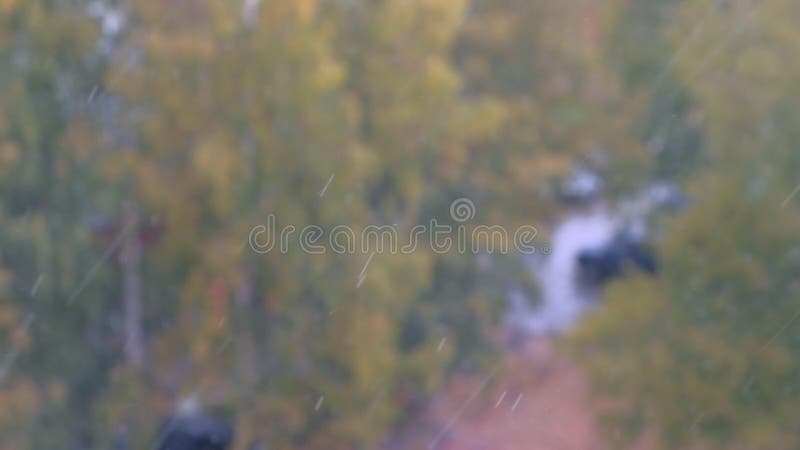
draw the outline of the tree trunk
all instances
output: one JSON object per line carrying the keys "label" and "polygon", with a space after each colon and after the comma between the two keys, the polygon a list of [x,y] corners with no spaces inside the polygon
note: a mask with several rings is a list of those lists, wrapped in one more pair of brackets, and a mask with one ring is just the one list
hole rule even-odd
{"label": "tree trunk", "polygon": [[123,283],[124,328],[125,338],[124,353],[127,363],[135,367],[141,367],[144,362],[144,348],[142,326],[142,298],[141,277],[142,243],[139,237],[139,226],[138,215],[133,205],[126,207],[125,221],[126,235],[121,255],[121,260]]}
{"label": "tree trunk", "polygon": [[251,261],[246,261],[243,266],[242,273],[243,278],[240,285],[235,294],[236,320],[237,334],[236,357],[239,363],[239,369],[244,382],[250,384],[254,383],[258,376],[259,369],[258,358],[252,326],[253,326],[252,318],[253,310],[252,306],[254,295],[254,269]]}

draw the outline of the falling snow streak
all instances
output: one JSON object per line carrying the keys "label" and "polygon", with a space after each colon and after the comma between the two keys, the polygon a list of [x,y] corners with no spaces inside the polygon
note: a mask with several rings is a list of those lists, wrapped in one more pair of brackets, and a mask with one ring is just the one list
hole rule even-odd
{"label": "falling snow streak", "polygon": [[686,77],[685,84],[689,83],[702,73],[714,60],[718,56],[724,51],[726,47],[744,32],[746,28],[753,20],[760,9],[756,6],[748,14],[735,28],[732,32],[728,33],[713,49],[707,53],[703,59],[703,63],[699,65]]}
{"label": "falling snow streak", "polygon": [[321,191],[319,192],[319,196],[322,197],[324,196],[328,189],[331,183],[334,178],[335,174],[331,174],[327,182]]}
{"label": "falling snow streak", "polygon": [[124,241],[129,231],[133,228],[134,224],[129,222],[120,232],[111,243],[104,253],[92,266],[67,300],[67,304],[71,304],[94,277],[101,266],[106,263],[116,250]]}
{"label": "falling snow streak", "polygon": [[781,207],[786,207],[786,206],[799,191],[800,193],[800,183],[789,195],[782,203]]}
{"label": "falling snow streak", "polygon": [[[0,363],[0,383],[4,380],[8,372],[19,354],[20,350],[19,346],[15,343],[10,351],[5,355]],[[24,319],[20,326],[20,331],[22,334],[26,334],[35,320],[35,317],[33,313],[29,313]]]}
{"label": "falling snow streak", "polygon": [[441,429],[428,446],[429,450],[432,450],[437,447],[440,442],[447,434],[457,422],[466,409],[479,394],[485,389],[489,382],[496,374],[500,366],[494,368],[484,381],[482,382],[480,386],[466,401],[446,425]]}
{"label": "falling snow streak", "polygon": [[523,397],[523,395],[521,392],[517,397],[511,408],[511,412],[513,413],[516,409],[520,402]]}
{"label": "falling snow streak", "polygon": [[96,96],[98,90],[98,86],[96,84],[91,91],[87,99],[87,103],[91,103],[95,97],[95,94]]}
{"label": "falling snow streak", "polygon": [[40,274],[37,278],[32,287],[31,286],[30,295],[31,297],[35,297],[38,292],[39,289],[44,278],[44,277],[45,276]]}
{"label": "falling snow streak", "polygon": [[233,341],[232,337],[228,336],[217,349],[217,353],[218,355],[223,353],[230,345]]}
{"label": "falling snow streak", "polygon": [[[666,93],[666,98],[665,102],[670,105],[677,99],[682,91],[681,86],[687,86],[700,75],[729,44],[744,31],[746,26],[756,15],[764,4],[763,1],[752,8],[744,19],[740,20],[734,29],[730,32],[710,51],[704,57],[702,63],[695,67],[693,71],[683,78],[681,85]],[[696,39],[695,34],[702,25],[706,18],[704,17],[690,34],[689,38],[682,44],[659,75],[654,87],[650,90],[654,93],[658,92],[662,80],[677,61],[681,53],[688,48],[690,43]],[[647,140],[650,141],[657,137],[658,133],[665,128],[669,131],[673,118],[672,116]],[[710,3],[714,5],[715,1]]]}
{"label": "falling snow streak", "polygon": [[694,26],[692,30],[679,46],[672,56],[670,58],[664,68],[661,70],[653,83],[652,92],[657,92],[659,89],[663,81],[670,72],[675,64],[683,53],[697,38],[700,34],[705,23],[712,14],[717,4],[713,1],[709,3],[703,16]]}
{"label": "falling snow streak", "polygon": [[761,352],[768,346],[788,328],[800,315],[800,310],[797,310],[793,316],[761,347]]}
{"label": "falling snow streak", "polygon": [[360,288],[361,284],[362,284],[366,277],[366,272],[369,265],[371,261],[375,254],[375,252],[372,252],[368,258],[359,276],[359,278],[357,283],[356,288]]}
{"label": "falling snow streak", "polygon": [[502,391],[504,392],[501,394],[494,407],[495,409],[499,407],[506,395],[506,391]]}

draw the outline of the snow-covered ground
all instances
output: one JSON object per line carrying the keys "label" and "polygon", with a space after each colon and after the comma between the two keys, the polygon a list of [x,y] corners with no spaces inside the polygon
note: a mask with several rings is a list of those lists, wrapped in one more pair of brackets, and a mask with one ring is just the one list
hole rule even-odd
{"label": "snow-covered ground", "polygon": [[577,271],[576,259],[579,253],[583,250],[605,246],[612,238],[617,229],[617,221],[603,206],[597,206],[588,210],[573,213],[557,226],[552,235],[551,249],[552,253],[545,259],[538,257],[531,258],[528,262],[529,269],[539,284],[541,295],[540,301],[536,307],[532,307],[522,291],[514,289],[509,293],[509,306],[508,324],[513,329],[536,335],[560,333],[572,326],[582,313],[596,305],[598,291],[579,284],[576,279]]}
{"label": "snow-covered ground", "polygon": [[602,201],[597,201],[589,206],[573,210],[556,226],[552,233],[551,254],[547,256],[533,255],[527,261],[528,268],[540,287],[539,302],[529,300],[521,289],[511,288],[508,295],[507,324],[512,331],[530,335],[547,335],[564,333],[587,311],[595,307],[602,293],[601,286],[592,287],[578,281],[578,255],[583,251],[605,247],[622,232],[635,241],[644,242],[653,236],[653,230],[649,230],[647,224],[649,215],[656,209],[679,210],[686,206],[688,200],[671,185],[655,183],[637,195],[620,202],[612,208]]}

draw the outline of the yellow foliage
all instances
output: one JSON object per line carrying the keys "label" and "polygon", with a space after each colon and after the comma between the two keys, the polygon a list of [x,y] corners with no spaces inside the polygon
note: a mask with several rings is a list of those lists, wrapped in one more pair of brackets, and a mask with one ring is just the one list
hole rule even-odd
{"label": "yellow foliage", "polygon": [[9,169],[18,161],[20,154],[19,147],[15,143],[10,141],[0,142],[0,170],[4,172]]}
{"label": "yellow foliage", "polygon": [[13,13],[15,9],[19,8],[20,0],[0,0],[0,13],[7,15],[9,15]]}
{"label": "yellow foliage", "polygon": [[204,34],[193,32],[188,32],[177,34],[173,33],[168,35],[162,31],[150,30],[140,36],[141,43],[149,50],[151,56],[160,61],[173,61],[177,59],[189,62],[206,62],[212,59],[217,53],[217,46],[214,40]]}
{"label": "yellow foliage", "polygon": [[20,315],[18,309],[11,304],[6,304],[6,301],[0,301],[0,328],[11,328],[15,327],[19,324],[20,320]]}

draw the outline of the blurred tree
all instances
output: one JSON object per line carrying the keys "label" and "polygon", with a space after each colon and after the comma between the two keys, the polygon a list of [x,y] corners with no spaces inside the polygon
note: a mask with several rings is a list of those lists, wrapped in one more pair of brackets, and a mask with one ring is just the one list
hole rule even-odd
{"label": "blurred tree", "polygon": [[[94,50],[98,28],[86,15],[81,3],[4,1],[0,5],[0,182],[3,195],[0,237],[0,273],[4,274],[2,286],[2,347],[4,352],[0,379],[0,394],[5,405],[13,405],[0,420],[3,448],[87,448],[94,445],[88,409],[102,386],[105,370],[114,360],[103,338],[110,331],[107,312],[114,309],[109,297],[115,295],[112,273],[99,267],[87,272],[103,253],[92,245],[84,220],[88,202],[97,184],[86,152],[93,121],[85,99],[96,82],[102,61]],[[92,287],[85,281],[94,278]]]}
{"label": "blurred tree", "polygon": [[567,2],[521,2],[514,0],[490,1],[472,1],[470,13],[461,33],[455,56],[466,80],[464,90],[467,97],[486,96],[502,102],[508,117],[502,128],[474,148],[469,161],[472,190],[491,197],[495,220],[508,220],[509,211],[516,211],[523,221],[532,216],[548,218],[557,213],[558,183],[580,166],[604,176],[611,194],[626,192],[636,185],[648,163],[646,152],[630,133],[635,117],[643,108],[641,96],[623,95],[621,82],[605,60],[610,41],[612,21],[625,1],[600,5],[589,1]]}
{"label": "blurred tree", "polygon": [[[610,308],[598,312],[575,337],[600,388],[615,395],[614,411],[632,426],[656,424],[670,444],[699,437],[708,445],[798,446],[791,433],[797,334],[790,331],[798,254],[790,237],[797,228],[797,200],[783,199],[796,187],[800,156],[793,148],[798,132],[796,67],[782,63],[797,53],[796,8],[789,0],[753,4],[743,1],[522,2],[513,0],[244,1],[241,9],[224,0],[92,2],[0,0],[0,221],[0,342],[7,351],[0,362],[0,400],[15,405],[0,416],[0,448],[94,448],[124,438],[132,449],[151,446],[158,423],[179,401],[199,398],[235,418],[239,447],[258,440],[276,448],[374,448],[409,412],[426,401],[450,368],[478,370],[493,357],[487,332],[495,322],[506,289],[525,278],[515,257],[484,259],[421,248],[411,254],[372,253],[361,244],[351,253],[310,254],[299,247],[299,229],[312,224],[329,233],[342,223],[359,235],[368,225],[395,226],[401,236],[432,219],[455,226],[448,214],[451,201],[466,196],[478,206],[474,222],[510,226],[554,219],[559,214],[557,184],[577,166],[602,174],[613,197],[656,178],[684,181],[698,203],[687,215],[666,224],[664,276],[658,280],[632,280],[612,286]],[[272,213],[277,227],[296,226],[288,251],[253,252],[247,235]]]}
{"label": "blurred tree", "polygon": [[[470,110],[458,97],[458,77],[447,64],[447,53],[463,7],[453,2],[379,2],[357,10],[325,10],[315,1],[278,1],[242,21],[239,12],[216,1],[195,2],[179,15],[174,4],[145,0],[132,2],[132,24],[108,78],[109,94],[121,97],[122,115],[133,137],[125,147],[113,140],[99,142],[104,153],[117,152],[103,168],[108,181],[121,189],[120,196],[164,222],[164,242],[151,252],[144,274],[146,331],[152,348],[143,374],[120,365],[98,413],[131,425],[138,446],[154,424],[153,408],[166,412],[162,398],[176,399],[193,394],[236,411],[241,442],[257,440],[294,448],[375,447],[405,409],[416,404],[437,384],[449,362],[449,352],[436,353],[437,335],[424,345],[401,349],[401,319],[412,311],[424,311],[429,325],[436,319],[429,307],[413,305],[432,284],[434,254],[423,248],[412,255],[377,254],[373,258],[360,245],[356,254],[307,254],[293,237],[290,251],[257,255],[247,245],[248,232],[274,212],[278,227],[316,225],[329,232],[336,224],[347,224],[359,234],[367,224],[395,224],[404,230],[420,221],[426,190],[438,180],[427,164],[440,158],[439,148],[460,152],[477,133],[454,124],[451,112]],[[364,45],[350,54],[338,44]]]}
{"label": "blurred tree", "polygon": [[705,23],[714,8],[710,6],[692,16],[686,15],[686,27],[673,43],[669,40],[668,31],[681,5],[682,1],[638,0],[625,3],[618,13],[612,17],[611,35],[605,52],[609,59],[609,67],[621,75],[626,93],[646,99],[645,105],[635,119],[635,126],[632,130],[643,142],[648,151],[651,161],[648,171],[640,174],[646,180],[679,181],[703,169],[708,163],[703,142],[703,126],[698,120],[697,106],[689,91],[676,75],[676,64],[695,43],[704,30]]}
{"label": "blurred tree", "polygon": [[703,126],[709,163],[700,178],[686,184],[695,203],[684,216],[666,222],[667,236],[661,246],[664,263],[660,280],[632,280],[612,286],[608,306],[586,322],[574,340],[602,392],[612,400],[605,403],[617,425],[624,424],[635,434],[644,431],[660,433],[663,448],[798,448],[796,411],[800,406],[798,378],[800,342],[795,320],[798,314],[800,251],[796,239],[800,221],[796,200],[790,197],[798,182],[798,153],[794,150],[798,113],[789,93],[796,90],[797,66],[778,63],[797,50],[796,5],[782,1],[762,3],[693,1],[682,4],[679,18],[670,29],[678,48],[690,34],[688,18],[703,17],[703,26],[674,60],[678,79],[696,100],[695,121]]}

